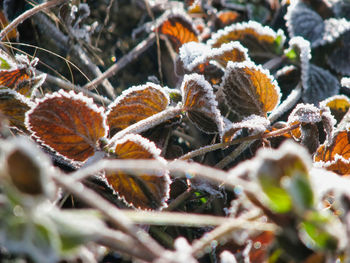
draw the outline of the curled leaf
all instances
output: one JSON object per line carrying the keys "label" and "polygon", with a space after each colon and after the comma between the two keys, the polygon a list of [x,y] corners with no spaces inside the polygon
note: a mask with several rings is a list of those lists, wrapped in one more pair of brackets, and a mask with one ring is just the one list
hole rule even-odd
{"label": "curled leaf", "polygon": [[211,85],[206,81],[202,75],[194,74],[189,75],[185,75],[182,84],[181,88],[183,99],[183,108],[186,113],[188,117],[197,127],[205,132],[210,133],[217,133],[222,134],[223,126],[223,120],[219,110],[217,109],[218,104],[215,98]]}

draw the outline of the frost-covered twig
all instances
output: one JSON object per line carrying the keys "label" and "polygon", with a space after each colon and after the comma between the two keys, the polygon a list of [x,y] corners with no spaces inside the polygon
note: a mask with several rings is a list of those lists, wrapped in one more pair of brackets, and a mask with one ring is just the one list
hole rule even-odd
{"label": "frost-covered twig", "polygon": [[52,177],[55,182],[64,189],[74,195],[78,198],[92,207],[98,210],[102,213],[119,229],[127,234],[133,238],[148,254],[147,256],[153,260],[160,257],[164,253],[164,249],[144,231],[140,228],[132,224],[132,223],[123,213],[123,212],[104,199],[98,194],[84,186],[82,183],[73,180],[69,177],[61,174]]}
{"label": "frost-covered twig", "polygon": [[0,40],[1,40],[10,32],[14,29],[25,20],[37,13],[47,8],[50,8],[60,4],[64,2],[66,2],[69,0],[50,0],[52,1],[45,2],[41,4],[36,6],[29,10],[25,12],[19,16],[4,28],[0,33]]}
{"label": "frost-covered twig", "polygon": [[113,65],[107,70],[102,74],[84,86],[82,87],[89,90],[95,87],[96,87],[105,80],[113,76],[132,61],[142,54],[145,51],[152,45],[156,38],[154,33],[151,33],[149,36],[135,47],[127,54],[121,58],[118,62]]}

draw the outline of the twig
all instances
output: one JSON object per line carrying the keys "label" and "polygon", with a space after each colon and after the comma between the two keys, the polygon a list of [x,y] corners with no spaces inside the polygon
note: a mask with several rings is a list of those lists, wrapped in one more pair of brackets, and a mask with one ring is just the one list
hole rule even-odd
{"label": "twig", "polygon": [[213,151],[224,148],[228,146],[248,141],[253,141],[258,139],[262,139],[272,137],[280,136],[287,132],[288,132],[295,129],[300,126],[297,124],[295,125],[289,126],[275,131],[263,134],[252,135],[250,136],[238,138],[233,140],[229,142],[219,143],[206,146],[192,151],[184,155],[179,158],[181,160],[187,160],[204,154]]}
{"label": "twig", "polygon": [[[112,101],[107,98],[92,92],[84,89],[69,82],[53,76],[47,73],[46,80],[47,81],[58,86],[59,87],[66,90],[73,90],[77,92],[81,92],[87,96],[92,98],[96,101],[102,104],[108,104]],[[36,69],[36,72],[39,74],[44,73]]]}
{"label": "twig", "polygon": [[228,155],[215,165],[216,168],[222,169],[227,166],[230,162],[234,161],[237,157],[251,145],[255,140],[250,140],[252,141],[246,141],[242,143],[236,148]]}
{"label": "twig", "polygon": [[25,20],[37,13],[47,8],[50,8],[60,4],[64,2],[67,2],[67,0],[53,0],[46,2],[36,6],[29,10],[23,13],[19,16],[3,29],[0,33],[0,40],[1,40],[10,32],[14,29]]}
{"label": "twig", "polygon": [[151,33],[149,36],[135,47],[127,54],[121,58],[118,62],[113,65],[107,70],[102,74],[90,82],[86,84],[86,85],[82,87],[89,90],[95,87],[96,87],[106,79],[110,78],[118,72],[123,68],[129,63],[135,59],[152,45],[155,40],[155,34]]}
{"label": "twig", "polygon": [[176,212],[143,211],[126,210],[123,214],[135,223],[139,224],[162,225],[171,225],[182,226],[197,227],[212,226],[216,226],[227,223],[234,228],[238,228],[259,230],[266,231],[274,231],[277,229],[275,224],[268,223],[264,222],[250,221],[242,219],[207,215]]}
{"label": "twig", "polygon": [[113,147],[116,141],[121,138],[127,134],[132,133],[139,133],[144,131],[168,120],[177,116],[181,114],[183,110],[181,106],[176,106],[178,107],[170,107],[166,110],[160,112],[140,121],[122,130],[114,135],[110,140],[108,147]]}
{"label": "twig", "polygon": [[195,190],[194,188],[190,188],[178,196],[167,206],[169,207],[164,208],[163,211],[172,211],[176,208],[186,200],[192,196],[194,194]]}
{"label": "twig", "polygon": [[114,225],[137,241],[140,246],[146,251],[153,260],[161,256],[162,253],[164,253],[164,249],[155,241],[144,231],[142,229],[135,226],[132,223],[126,216],[124,216],[123,212],[104,199],[98,194],[84,186],[82,183],[75,181],[71,178],[62,174],[57,175],[53,175],[52,178],[55,182],[63,188],[77,197],[92,207],[97,209],[103,213]]}

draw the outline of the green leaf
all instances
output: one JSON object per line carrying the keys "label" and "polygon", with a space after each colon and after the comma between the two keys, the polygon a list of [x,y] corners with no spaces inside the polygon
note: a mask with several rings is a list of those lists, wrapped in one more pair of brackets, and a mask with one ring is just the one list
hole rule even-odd
{"label": "green leaf", "polygon": [[324,215],[318,212],[313,212],[307,215],[307,219],[301,223],[301,229],[302,239],[305,244],[314,248],[314,249],[329,250],[335,250],[338,245],[338,241],[337,237],[331,234],[329,230],[332,230],[331,223],[333,218],[329,216]]}
{"label": "green leaf", "polygon": [[291,178],[289,183],[288,190],[288,191],[292,198],[295,209],[301,213],[303,213],[308,210],[313,208],[314,204],[314,197],[312,188],[308,179],[308,175],[304,173],[296,172]]}
{"label": "green leaf", "polygon": [[299,57],[299,56],[297,52],[294,48],[291,48],[287,50],[289,51],[285,53],[285,56],[292,61],[296,61]]}

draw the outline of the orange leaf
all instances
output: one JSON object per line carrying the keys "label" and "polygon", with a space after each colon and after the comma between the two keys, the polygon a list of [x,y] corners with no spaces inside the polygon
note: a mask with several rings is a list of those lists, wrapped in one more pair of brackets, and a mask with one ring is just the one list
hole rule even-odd
{"label": "orange leaf", "polygon": [[[149,174],[135,175],[130,173],[126,173],[122,171],[106,171],[106,177],[108,182],[121,198],[128,204],[137,208],[146,209],[158,209],[164,207],[169,194],[169,190],[170,180],[167,172],[153,173]],[[165,161],[160,156],[160,151],[153,143],[139,135],[134,134],[125,136],[124,138],[116,142],[116,146],[114,151],[118,159],[155,159],[161,161]]]}
{"label": "orange leaf", "polygon": [[344,116],[348,111],[350,107],[350,101],[348,97],[344,95],[335,95],[325,100],[320,103],[321,106],[325,106],[329,107],[332,114],[334,116],[338,123],[341,121]]}
{"label": "orange leaf", "polygon": [[223,120],[220,112],[217,107],[217,102],[214,95],[211,85],[206,81],[202,75],[194,74],[189,75],[185,75],[182,84],[181,89],[183,96],[183,109],[185,110],[188,117],[198,128],[205,132],[210,133],[217,133],[222,134],[223,126]]}
{"label": "orange leaf", "polygon": [[141,86],[136,86],[129,89],[123,92],[113,103],[109,105],[107,113],[107,118],[108,124],[110,128],[110,136],[112,136],[119,131],[126,128],[131,125],[141,120],[151,116],[164,110],[165,110],[169,103],[169,99],[167,94],[163,90],[160,86],[152,83],[148,83]]}
{"label": "orange leaf", "polygon": [[26,130],[24,123],[25,113],[29,110],[31,106],[31,102],[27,99],[16,92],[12,90],[8,89],[0,89],[0,113],[5,116],[8,120],[11,126],[14,126],[22,130]]}
{"label": "orange leaf", "polygon": [[179,13],[169,15],[167,12],[163,17],[166,17],[161,19],[158,26],[157,25],[158,32],[162,35],[166,36],[171,42],[175,51],[178,52],[180,47],[185,43],[192,42],[198,42],[198,34],[194,27],[193,28],[193,23],[191,19],[184,13],[177,12]]}
{"label": "orange leaf", "polygon": [[223,92],[225,95],[226,104],[230,107],[231,110],[235,112],[243,118],[253,114],[264,117],[277,106],[280,100],[280,90],[277,83],[269,73],[269,72],[261,67],[249,61],[246,62],[236,63],[229,62],[223,80],[221,87]]}
{"label": "orange leaf", "polygon": [[350,174],[350,131],[346,130],[336,133],[330,145],[324,144],[319,147],[314,157],[314,161],[317,162],[317,165],[324,167],[328,170],[333,171],[341,175],[346,175]]}
{"label": "orange leaf", "polygon": [[48,146],[62,155],[75,161],[84,161],[96,151],[98,140],[107,135],[106,119],[102,108],[97,107],[92,100],[80,94],[76,94],[73,92],[68,93],[61,90],[52,94],[48,94],[42,99],[37,101],[37,103],[26,115],[26,124],[28,128],[39,141]]}

